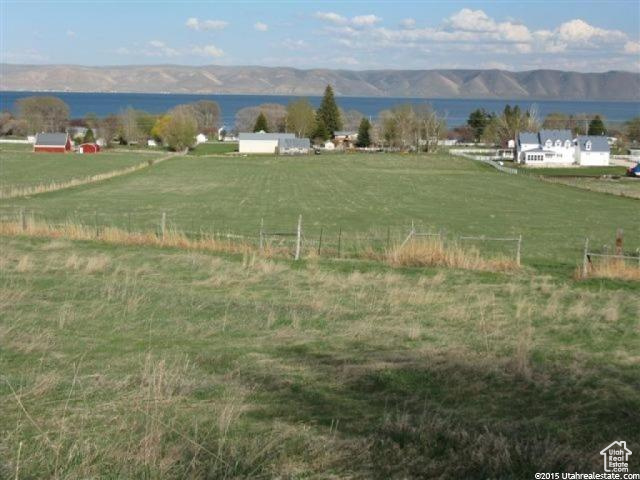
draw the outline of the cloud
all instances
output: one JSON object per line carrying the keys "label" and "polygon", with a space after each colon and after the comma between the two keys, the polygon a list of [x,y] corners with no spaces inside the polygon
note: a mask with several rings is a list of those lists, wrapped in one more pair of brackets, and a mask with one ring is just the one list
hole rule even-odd
{"label": "cloud", "polygon": [[68,29],[66,32],[66,35],[71,38],[75,38],[76,36],[76,32],[72,30]]}
{"label": "cloud", "polygon": [[556,34],[559,40],[572,44],[576,44],[587,45],[595,41],[614,42],[626,39],[626,34],[617,30],[606,30],[601,28],[595,27],[580,19],[575,19],[559,25]]}
{"label": "cloud", "polygon": [[624,52],[630,54],[640,54],[640,42],[634,41],[627,41],[624,46]]}
{"label": "cloud", "polygon": [[328,22],[336,24],[345,24],[348,22],[347,18],[336,13],[332,12],[317,12],[313,15],[318,19]]}
{"label": "cloud", "polygon": [[213,30],[220,30],[225,28],[228,26],[228,22],[221,20],[200,20],[196,17],[192,17],[187,19],[185,23],[186,27],[196,31]]}
{"label": "cloud", "polygon": [[163,41],[156,40],[152,40],[148,42],[148,46],[151,47],[151,50],[144,50],[143,53],[148,56],[169,57],[174,57],[180,55],[179,51],[166,45]]}
{"label": "cloud", "polygon": [[256,22],[254,25],[254,29],[258,31],[264,32],[268,30],[268,25],[262,22]]}
{"label": "cloud", "polygon": [[356,26],[370,26],[375,24],[381,21],[381,18],[377,17],[378,16],[371,14],[367,14],[369,15],[364,15],[356,16],[351,19],[351,23]]}
{"label": "cloud", "polygon": [[401,28],[410,29],[415,28],[416,24],[416,20],[412,18],[404,18],[400,23]]}
{"label": "cloud", "polygon": [[300,50],[304,49],[308,47],[308,43],[303,40],[299,39],[300,40],[295,40],[290,38],[286,38],[282,43],[281,45],[285,48],[289,49],[290,50]]}
{"label": "cloud", "polygon": [[203,46],[198,46],[193,48],[191,52],[196,55],[210,57],[218,58],[224,56],[224,51],[214,45],[207,45]]}

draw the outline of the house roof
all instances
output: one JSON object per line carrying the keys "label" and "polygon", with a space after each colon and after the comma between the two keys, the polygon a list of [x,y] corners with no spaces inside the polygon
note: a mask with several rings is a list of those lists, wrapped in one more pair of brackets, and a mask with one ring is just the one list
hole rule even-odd
{"label": "house roof", "polygon": [[544,144],[548,139],[555,143],[556,140],[561,140],[563,143],[568,140],[571,141],[572,137],[571,131],[567,129],[563,129],[551,130],[542,129],[539,133],[540,144]]}
{"label": "house roof", "polygon": [[244,133],[239,133],[238,138],[240,140],[270,140],[291,139],[295,139],[295,134],[291,133],[254,133],[242,132]]}
{"label": "house roof", "polygon": [[518,143],[521,144],[539,144],[539,140],[538,135],[537,133],[529,132],[520,132],[518,135]]}
{"label": "house roof", "polygon": [[66,133],[40,133],[36,134],[35,145],[46,146],[65,146],[67,142],[68,136]]}
{"label": "house roof", "polygon": [[606,137],[601,136],[583,135],[585,136],[579,135],[577,138],[577,140],[580,150],[586,150],[585,144],[586,146],[587,141],[591,141],[591,147],[590,151],[599,152],[610,152],[610,147]]}
{"label": "house roof", "polygon": [[306,149],[310,148],[310,140],[307,138],[282,138],[278,140],[278,148],[282,149],[293,148],[297,148]]}
{"label": "house roof", "polygon": [[357,135],[357,132],[355,131],[335,131],[334,134],[334,136],[350,136]]}

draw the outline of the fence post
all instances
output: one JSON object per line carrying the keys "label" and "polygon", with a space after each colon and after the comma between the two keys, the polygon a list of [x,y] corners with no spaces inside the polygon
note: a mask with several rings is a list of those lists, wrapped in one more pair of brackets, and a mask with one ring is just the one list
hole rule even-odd
{"label": "fence post", "polygon": [[520,234],[518,238],[517,246],[517,250],[516,257],[517,266],[521,266],[521,251],[522,235]]}
{"label": "fence post", "polygon": [[321,226],[319,238],[318,248],[317,253],[319,257],[321,253],[322,242],[323,234],[323,229]]}
{"label": "fence post", "polygon": [[22,230],[25,231],[27,230],[27,223],[25,214],[25,210],[23,207],[20,211],[20,222],[22,226]]}
{"label": "fence post", "polygon": [[299,215],[298,223],[297,228],[296,247],[295,254],[295,260],[299,260],[300,256],[301,241],[302,225],[302,215]]}
{"label": "fence post", "polygon": [[342,230],[340,225],[339,229],[338,242],[338,258],[342,257],[341,256],[341,242]]}
{"label": "fence post", "polygon": [[616,232],[616,249],[615,251],[616,255],[623,255],[623,237],[624,233],[622,228],[618,228]]}
{"label": "fence post", "polygon": [[583,264],[582,273],[583,277],[586,277],[588,273],[588,256],[589,240],[590,239],[586,238],[585,243],[583,257]]}
{"label": "fence post", "polygon": [[264,220],[265,219],[261,218],[260,230],[259,235],[259,252],[262,253],[263,251],[263,240]]}
{"label": "fence post", "polygon": [[166,219],[166,212],[162,212],[160,228],[161,232],[161,237],[163,241],[165,239]]}

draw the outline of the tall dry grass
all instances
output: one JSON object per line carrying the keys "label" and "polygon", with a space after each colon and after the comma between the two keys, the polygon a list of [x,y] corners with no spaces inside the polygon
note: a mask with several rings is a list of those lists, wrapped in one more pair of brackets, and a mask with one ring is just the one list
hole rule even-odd
{"label": "tall dry grass", "polygon": [[575,273],[575,277],[579,279],[594,278],[602,278],[617,279],[635,281],[640,281],[640,261],[634,260],[628,260],[617,258],[611,258],[595,261],[590,263],[585,276],[582,266],[578,267]]}
{"label": "tall dry grass", "polygon": [[445,245],[442,240],[434,239],[429,241],[419,242],[410,242],[404,245],[397,246],[384,253],[384,260],[390,265],[396,267],[443,267],[473,270],[500,271],[511,271],[519,268],[516,261],[502,256],[490,258],[484,258],[477,249],[472,247],[464,248],[454,243]]}
{"label": "tall dry grass", "polygon": [[138,171],[144,169],[173,157],[177,154],[172,154],[153,160],[148,160],[132,166],[121,169],[88,176],[81,178],[75,178],[61,182],[53,182],[24,187],[10,186],[4,189],[0,189],[0,199],[8,199],[20,197],[29,196],[61,190],[78,186],[99,182]]}

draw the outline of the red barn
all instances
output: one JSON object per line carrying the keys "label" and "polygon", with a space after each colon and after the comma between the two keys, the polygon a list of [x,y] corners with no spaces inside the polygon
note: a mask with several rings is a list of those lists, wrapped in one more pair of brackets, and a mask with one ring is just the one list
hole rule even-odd
{"label": "red barn", "polygon": [[95,143],[84,143],[80,145],[80,153],[85,153],[83,154],[92,153],[98,153],[100,150],[100,146]]}
{"label": "red barn", "polygon": [[70,137],[65,133],[40,133],[36,135],[34,147],[34,152],[41,152],[64,153],[70,151],[72,146]]}

